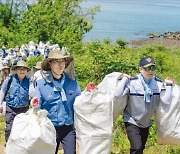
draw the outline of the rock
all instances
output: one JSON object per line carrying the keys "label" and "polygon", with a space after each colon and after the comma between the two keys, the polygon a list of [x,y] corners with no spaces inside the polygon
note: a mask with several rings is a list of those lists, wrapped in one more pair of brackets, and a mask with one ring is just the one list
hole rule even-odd
{"label": "rock", "polygon": [[148,34],[149,38],[153,38],[160,37],[160,34],[156,32],[152,32]]}
{"label": "rock", "polygon": [[180,40],[180,32],[174,32],[168,31],[170,32],[165,32],[164,34],[160,34],[155,32],[152,32],[148,34],[149,38],[164,38],[169,39]]}

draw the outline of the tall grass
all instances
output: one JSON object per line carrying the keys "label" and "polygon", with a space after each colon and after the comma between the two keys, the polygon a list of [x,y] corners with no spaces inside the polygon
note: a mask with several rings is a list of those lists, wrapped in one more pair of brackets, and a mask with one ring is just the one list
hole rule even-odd
{"label": "tall grass", "polygon": [[5,140],[4,133],[5,125],[4,116],[1,115],[0,118],[0,144],[4,144],[3,145],[5,144]]}

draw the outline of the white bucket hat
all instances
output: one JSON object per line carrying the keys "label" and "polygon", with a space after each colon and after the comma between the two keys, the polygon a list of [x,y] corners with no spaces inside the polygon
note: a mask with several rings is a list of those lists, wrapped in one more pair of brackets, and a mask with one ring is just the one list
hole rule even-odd
{"label": "white bucket hat", "polygon": [[49,71],[51,70],[50,67],[49,62],[54,59],[65,59],[66,63],[65,69],[64,71],[71,79],[75,79],[75,74],[74,63],[74,59],[73,57],[69,55],[65,56],[60,50],[56,49],[55,49],[51,51],[50,51],[48,55],[48,58],[47,58],[43,61],[41,65],[41,69],[45,71]]}
{"label": "white bucket hat", "polygon": [[40,61],[35,64],[37,65],[32,68],[39,70],[41,69],[41,67],[42,61],[41,63]]}
{"label": "white bucket hat", "polygon": [[26,62],[22,60],[23,61],[18,61],[16,65],[12,66],[12,70],[14,70],[18,67],[24,67],[28,69],[28,71],[32,70],[27,66]]}

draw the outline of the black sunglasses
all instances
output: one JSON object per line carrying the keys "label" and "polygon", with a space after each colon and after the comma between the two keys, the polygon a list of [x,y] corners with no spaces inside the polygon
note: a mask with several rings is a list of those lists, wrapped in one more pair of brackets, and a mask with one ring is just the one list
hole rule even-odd
{"label": "black sunglasses", "polygon": [[149,67],[144,67],[142,68],[146,71],[151,71],[149,70],[153,71],[156,70],[156,66],[147,66]]}

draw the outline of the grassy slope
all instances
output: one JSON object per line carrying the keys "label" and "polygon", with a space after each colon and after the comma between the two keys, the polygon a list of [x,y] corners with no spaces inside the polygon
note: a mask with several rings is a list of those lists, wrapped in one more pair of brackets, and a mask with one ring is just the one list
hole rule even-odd
{"label": "grassy slope", "polygon": [[[121,115],[118,120],[115,122],[114,127],[115,127],[113,135],[112,153],[112,154],[116,154],[129,153],[129,143],[127,138],[126,135],[122,120],[122,119]],[[145,154],[179,154],[180,152],[180,146],[168,145],[158,145],[156,139],[156,128],[154,124],[153,126],[150,130],[150,134],[146,145]],[[4,120],[2,116],[0,116],[0,143],[2,146],[5,142],[4,137],[4,130],[5,124]],[[177,73],[178,78],[179,80],[179,70]],[[180,57],[176,57],[177,59]],[[180,41],[179,42],[180,44]]]}
{"label": "grassy slope", "polygon": [[[126,135],[124,126],[122,118],[122,116],[121,114],[114,124],[113,140],[112,149],[112,154],[128,154],[129,152],[129,142]],[[179,154],[180,152],[180,146],[174,145],[159,145],[157,142],[157,138],[155,122],[153,120],[153,125],[150,129],[150,132],[147,143],[146,144],[146,148],[144,152],[146,154]]]}
{"label": "grassy slope", "polygon": [[[113,134],[113,141],[112,150],[112,154],[123,154],[121,153],[128,154],[129,152],[129,143],[126,136],[124,128],[122,122],[122,118],[121,115],[117,121],[116,121],[114,125],[116,129],[115,130]],[[160,145],[156,144],[156,134],[154,134],[154,127],[152,127],[151,130],[150,137],[149,137],[145,151],[145,154],[179,154],[180,152],[180,146],[168,145]],[[0,116],[0,144],[1,146],[5,144],[4,135],[4,125],[5,127],[4,117],[2,116]],[[117,124],[121,125],[123,126],[117,126]],[[116,135],[116,140],[115,138]]]}
{"label": "grassy slope", "polygon": [[3,145],[5,144],[4,131],[5,125],[4,116],[0,116],[0,144],[4,144]]}

